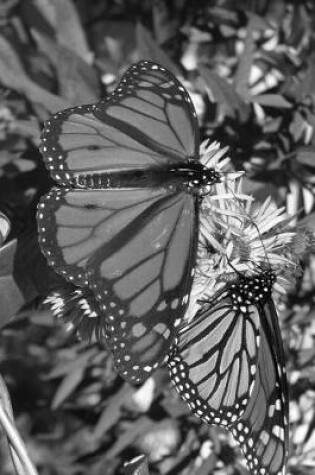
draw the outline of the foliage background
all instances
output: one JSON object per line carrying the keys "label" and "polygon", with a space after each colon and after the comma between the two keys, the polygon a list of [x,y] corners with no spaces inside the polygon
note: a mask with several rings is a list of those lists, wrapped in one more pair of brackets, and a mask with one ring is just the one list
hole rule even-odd
{"label": "foliage background", "polygon": [[[137,0],[2,0],[0,4],[0,212],[0,234],[5,238],[8,220],[12,228],[0,252],[0,322],[3,327],[0,337],[0,368],[11,394],[17,426],[40,473],[46,475],[123,474],[123,462],[143,452],[147,457],[151,474],[244,475],[248,473],[236,446],[225,430],[203,425],[190,415],[170,386],[167,372],[161,368],[142,388],[131,388],[117,376],[105,346],[81,343],[54,322],[48,310],[41,305],[41,300],[59,279],[47,266],[38,249],[35,216],[38,199],[52,184],[43,166],[38,149],[40,131],[44,120],[52,113],[70,106],[93,102],[113,90],[120,76],[131,63],[141,59],[148,59],[161,63],[181,78],[193,98],[200,122],[201,137],[215,139],[230,147],[230,155],[236,169],[247,170],[246,190],[262,201],[270,194],[279,206],[286,206],[289,213],[297,215],[297,221],[314,230],[315,138],[315,66],[314,43],[315,9],[312,1],[259,0],[235,2],[231,0],[151,0],[144,2]],[[315,470],[315,387],[314,258],[310,256],[295,290],[279,307],[290,380],[291,406],[291,446],[289,473],[293,475],[313,474]],[[4,436],[0,443],[1,474],[14,474]]]}

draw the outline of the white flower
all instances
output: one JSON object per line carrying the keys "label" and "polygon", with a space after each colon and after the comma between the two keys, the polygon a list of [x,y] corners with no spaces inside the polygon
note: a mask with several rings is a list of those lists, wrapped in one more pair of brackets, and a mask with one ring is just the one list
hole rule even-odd
{"label": "white flower", "polygon": [[299,232],[291,224],[292,218],[286,214],[284,208],[278,208],[274,202],[269,198],[263,203],[257,203],[253,198],[242,191],[242,172],[230,172],[226,171],[230,166],[229,159],[220,160],[227,149],[218,151],[219,144],[215,143],[209,146],[203,145],[202,162],[208,166],[212,166],[224,173],[225,177],[221,183],[215,185],[215,190],[203,199],[200,214],[200,231],[196,272],[192,289],[187,319],[193,317],[199,308],[198,300],[212,298],[229,282],[237,280],[240,274],[248,276],[268,269],[272,270],[276,277],[275,290],[284,294],[295,282],[295,277],[299,274],[301,256],[296,253],[296,242]]}

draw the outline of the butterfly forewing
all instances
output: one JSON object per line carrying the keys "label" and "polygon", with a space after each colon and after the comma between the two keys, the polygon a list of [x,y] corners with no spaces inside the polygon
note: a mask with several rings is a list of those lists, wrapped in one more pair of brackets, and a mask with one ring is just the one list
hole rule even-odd
{"label": "butterfly forewing", "polygon": [[160,166],[165,160],[160,155],[121,131],[97,119],[93,112],[96,106],[82,106],[66,110],[56,114],[46,122],[42,134],[42,141],[41,150],[43,154],[46,168],[50,171],[52,178],[61,185],[74,185],[76,177],[97,173],[114,173]]}
{"label": "butterfly forewing", "polygon": [[41,149],[46,167],[55,181],[64,186],[74,185],[79,177],[94,174],[111,174],[123,171],[146,170],[176,163],[192,158],[197,158],[199,145],[198,128],[195,110],[187,93],[176,78],[160,66],[145,61],[131,67],[122,79],[118,89],[110,96],[98,104],[79,106],[59,112],[45,122],[41,138]]}
{"label": "butterfly forewing", "polygon": [[172,161],[189,157],[198,157],[199,134],[196,114],[191,99],[179,81],[170,73],[163,68],[147,61],[142,61],[132,66],[123,77],[118,87],[110,97],[97,105],[95,115],[110,123],[124,132]]}
{"label": "butterfly forewing", "polygon": [[264,307],[264,313],[262,317],[261,342],[259,351],[258,366],[255,383],[254,390],[245,412],[232,429],[232,433],[240,444],[248,465],[253,475],[284,475],[289,446],[288,421],[288,391],[284,365],[283,346],[281,339],[279,340],[280,332],[277,315],[273,302],[269,301]]}
{"label": "butterfly forewing", "polygon": [[143,189],[139,190],[71,190],[53,188],[39,203],[38,212],[39,240],[43,251],[50,264],[69,281],[78,285],[87,285],[86,269],[88,260],[101,248],[103,253],[111,255],[117,234],[128,232],[128,226],[136,219],[141,220],[151,206],[160,200],[165,198],[165,193],[158,190]]}

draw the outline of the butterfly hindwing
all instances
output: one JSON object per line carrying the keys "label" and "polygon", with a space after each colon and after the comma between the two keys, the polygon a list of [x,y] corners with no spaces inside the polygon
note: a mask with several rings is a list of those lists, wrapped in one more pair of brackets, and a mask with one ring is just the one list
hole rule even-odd
{"label": "butterfly hindwing", "polygon": [[71,283],[90,287],[93,292],[107,323],[110,342],[118,368],[125,378],[135,382],[144,379],[166,356],[187,304],[195,258],[197,222],[194,197],[185,193],[167,193],[163,190],[140,189],[134,190],[62,190],[54,189],[40,201],[38,218],[41,247],[50,264]]}
{"label": "butterfly hindwing", "polygon": [[122,233],[134,219],[139,219],[144,212],[166,195],[162,192],[147,189],[139,190],[97,190],[63,189],[54,188],[39,202],[38,213],[39,240],[42,249],[49,263],[69,281],[77,285],[87,285],[86,263],[101,246],[110,256],[117,233]]}
{"label": "butterfly hindwing", "polygon": [[226,295],[218,303],[203,311],[185,328],[179,333],[175,352],[170,364],[171,377],[177,390],[188,403],[192,411],[207,422],[226,426],[239,418],[244,411],[253,388],[256,368],[259,338],[259,319],[257,309],[253,306],[246,307],[235,312],[234,301],[230,295]]}

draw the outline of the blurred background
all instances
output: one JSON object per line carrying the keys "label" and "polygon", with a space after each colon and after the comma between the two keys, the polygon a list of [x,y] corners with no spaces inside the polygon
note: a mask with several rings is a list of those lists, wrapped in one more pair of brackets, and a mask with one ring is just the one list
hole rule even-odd
{"label": "blurred background", "polygon": [[[197,111],[202,139],[219,140],[223,146],[229,145],[229,154],[235,169],[246,171],[245,190],[261,201],[270,195],[275,202],[297,216],[296,222],[314,231],[315,141],[314,127],[315,121],[315,7],[312,1],[246,0],[147,0],[1,0],[0,5],[0,213],[0,302],[0,371],[9,389],[18,428],[25,441],[30,456],[42,475],[107,475],[123,473],[123,463],[140,454],[146,454],[151,475],[244,475],[248,473],[238,449],[229,434],[222,429],[205,425],[191,415],[172,389],[167,371],[161,369],[140,388],[133,388],[118,378],[105,345],[82,343],[56,323],[41,301],[59,279],[48,267],[38,248],[35,216],[38,199],[53,184],[44,168],[38,148],[43,121],[58,110],[96,101],[114,89],[122,73],[135,61],[146,59],[160,63],[176,75],[189,91]],[[290,381],[291,443],[289,475],[313,475],[315,471],[315,275],[314,258],[310,256],[294,289],[278,306]],[[0,442],[0,474],[14,474],[4,436]]]}

